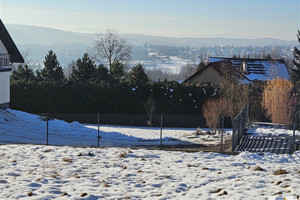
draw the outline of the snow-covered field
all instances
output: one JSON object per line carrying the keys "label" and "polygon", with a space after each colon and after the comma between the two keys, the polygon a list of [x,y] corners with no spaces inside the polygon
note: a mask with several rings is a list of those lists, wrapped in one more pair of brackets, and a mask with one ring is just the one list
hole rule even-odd
{"label": "snow-covered field", "polygon": [[[261,154],[243,152],[238,155],[227,155],[203,152],[191,153],[180,151],[168,151],[139,149],[131,148],[142,144],[159,144],[159,139],[160,130],[155,128],[122,127],[112,126],[101,126],[101,137],[100,144],[104,148],[36,145],[28,144],[10,144],[14,143],[30,143],[41,144],[45,143],[46,128],[46,122],[41,120],[38,116],[14,110],[0,110],[0,143],[6,145],[0,145],[0,199],[274,199],[281,196],[290,199],[299,199],[300,193],[300,150],[291,155],[280,155],[267,153]],[[97,127],[90,125],[84,126],[76,122],[70,124],[59,120],[50,120],[49,125],[49,143],[54,145],[95,146],[97,142]],[[202,136],[195,135],[195,129],[163,129],[163,144],[215,144],[219,143],[219,137],[210,135]],[[230,130],[224,136],[230,139]],[[285,133],[286,129],[280,132]]]}
{"label": "snow-covered field", "polygon": [[[244,152],[236,156],[224,155],[216,153],[206,153],[202,152],[194,153],[122,148],[83,148],[31,145],[0,145],[0,195],[1,199],[113,199],[267,199],[272,196],[296,197],[300,195],[300,170],[299,166],[300,160],[300,150],[292,155],[284,155],[268,154],[260,155]],[[276,171],[281,169],[286,174],[276,175]]]}

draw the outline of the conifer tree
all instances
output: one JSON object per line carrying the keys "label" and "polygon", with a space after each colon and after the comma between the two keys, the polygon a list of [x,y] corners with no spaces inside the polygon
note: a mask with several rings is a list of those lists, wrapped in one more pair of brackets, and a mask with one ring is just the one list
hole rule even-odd
{"label": "conifer tree", "polygon": [[111,66],[111,68],[110,73],[113,78],[121,82],[125,75],[124,66],[123,64],[118,62],[114,62]]}
{"label": "conifer tree", "polygon": [[[292,69],[293,73],[292,75],[294,76],[293,78],[295,82],[298,82],[300,79],[300,51],[296,46],[294,49],[293,55],[294,53],[294,58],[293,62],[295,67]],[[297,39],[298,37],[299,44],[300,42],[300,31],[298,30]]]}
{"label": "conifer tree", "polygon": [[83,59],[78,59],[76,62],[76,67],[77,68],[73,67],[71,75],[71,79],[75,81],[81,82],[94,81],[97,79],[97,69],[95,64],[93,60],[89,58],[88,54],[86,52],[82,58]]}
{"label": "conifer tree", "polygon": [[110,76],[109,71],[103,64],[102,64],[98,66],[97,71],[97,81],[107,83],[111,82],[112,77]]}
{"label": "conifer tree", "polygon": [[11,78],[14,81],[24,81],[28,82],[32,81],[36,81],[36,78],[33,70],[26,64],[24,66],[21,64],[14,70],[13,70]]}
{"label": "conifer tree", "polygon": [[41,75],[42,80],[47,81],[62,82],[65,80],[65,76],[64,75],[63,70],[58,61],[56,55],[51,49],[48,54],[45,56],[44,67],[41,71],[40,75]]}
{"label": "conifer tree", "polygon": [[136,64],[138,65],[134,66],[128,75],[128,81],[132,84],[137,86],[145,84],[150,81],[149,80],[149,79],[143,68],[141,64]]}

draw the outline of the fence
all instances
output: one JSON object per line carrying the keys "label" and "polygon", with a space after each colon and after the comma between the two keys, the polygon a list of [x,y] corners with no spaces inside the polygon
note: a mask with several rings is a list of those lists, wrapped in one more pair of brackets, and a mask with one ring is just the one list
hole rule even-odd
{"label": "fence", "polygon": [[[135,132],[139,131],[133,127],[132,133],[127,134],[128,130],[125,130],[125,135],[121,132],[116,132],[109,130],[102,131],[108,126],[101,127],[102,121],[100,113],[97,115],[92,115],[97,118],[95,120],[98,122],[87,126],[91,127],[98,128],[97,132],[93,137],[85,138],[85,136],[82,136],[81,140],[85,140],[85,144],[78,143],[74,146],[91,146],[104,147],[108,146],[127,147],[157,148],[164,149],[177,149],[193,151],[194,150],[198,151],[199,149],[212,150],[220,150],[214,145],[211,146],[193,142],[193,139],[196,135],[196,128],[194,132],[194,130],[175,129],[165,128],[164,121],[165,123],[165,115],[159,115],[159,126],[152,128],[142,127],[138,129],[147,131],[150,135],[157,134],[156,137],[145,138],[141,137]],[[40,118],[45,124],[45,136],[42,137],[42,143],[48,145],[61,145],[59,144],[67,145],[71,145],[68,143],[61,142],[53,141],[53,138],[57,138],[57,135],[50,130],[53,126],[52,123],[53,119],[53,115],[46,114],[42,114]],[[221,152],[223,151],[223,137],[224,117],[219,124],[219,132],[222,133]],[[74,139],[71,135],[67,136],[70,140]],[[110,138],[109,134],[111,134],[115,138]],[[184,135],[187,133],[183,133],[183,131],[187,131],[188,135]],[[187,136],[184,140],[182,136]],[[126,140],[136,138],[136,140]],[[126,129],[129,127],[121,127]],[[112,145],[110,144],[116,143],[116,144]]]}
{"label": "fence", "polygon": [[232,141],[232,151],[235,151],[238,146],[241,142],[243,137],[246,132],[246,125],[249,114],[248,116],[248,110],[249,112],[248,106],[245,106],[241,111],[234,119],[233,124]]}
{"label": "fence", "polygon": [[[130,126],[149,126],[149,115],[141,115],[119,114],[100,114],[100,118],[101,124],[115,125]],[[196,115],[163,115],[164,127],[178,127],[187,128],[206,127],[206,123],[204,117]],[[90,124],[97,124],[98,118],[98,114],[49,114],[50,117],[60,119],[69,122],[77,121],[81,123]],[[161,115],[153,115],[152,122],[152,127],[159,127],[161,122]]]}

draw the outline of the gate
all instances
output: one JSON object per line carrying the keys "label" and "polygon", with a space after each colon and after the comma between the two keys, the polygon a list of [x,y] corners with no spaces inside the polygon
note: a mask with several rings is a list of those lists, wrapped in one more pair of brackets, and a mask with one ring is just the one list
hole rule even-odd
{"label": "gate", "polygon": [[233,124],[232,141],[232,151],[234,151],[237,149],[238,145],[240,145],[242,141],[242,139],[246,132],[246,124],[248,119],[249,113],[249,109],[247,104],[235,118],[234,117]]}

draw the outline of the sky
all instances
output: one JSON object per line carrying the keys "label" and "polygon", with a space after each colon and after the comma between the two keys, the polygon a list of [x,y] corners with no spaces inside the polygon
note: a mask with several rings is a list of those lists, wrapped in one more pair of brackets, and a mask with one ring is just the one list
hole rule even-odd
{"label": "sky", "polygon": [[109,29],[113,29],[123,33],[130,33],[163,36],[180,37],[224,37],[247,38],[262,38],[269,37],[295,41],[297,32],[300,28],[300,0],[253,0],[249,1],[239,0],[83,0],[0,0],[0,17],[5,24],[20,24],[42,26],[70,31],[83,32],[99,32]]}

